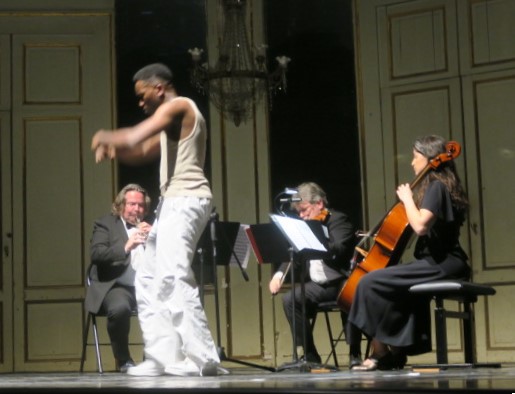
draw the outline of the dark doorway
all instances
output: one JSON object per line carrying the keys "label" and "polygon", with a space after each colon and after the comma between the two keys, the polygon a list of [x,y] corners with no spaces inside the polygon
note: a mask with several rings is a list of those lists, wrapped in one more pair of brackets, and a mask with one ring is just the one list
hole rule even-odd
{"label": "dark doorway", "polygon": [[269,58],[284,54],[293,59],[289,64],[287,94],[275,96],[270,117],[272,191],[276,193],[305,181],[315,181],[326,191],[331,206],[348,213],[357,226],[361,225],[361,187],[355,80],[352,17],[352,2],[337,0],[268,0],[266,4],[267,31],[269,48]]}

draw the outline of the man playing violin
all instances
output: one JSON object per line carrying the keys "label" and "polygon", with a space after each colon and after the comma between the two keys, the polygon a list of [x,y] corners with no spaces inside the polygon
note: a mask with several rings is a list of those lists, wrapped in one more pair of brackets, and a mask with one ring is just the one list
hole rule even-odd
{"label": "man playing violin", "polygon": [[[296,285],[294,301],[291,290],[283,295],[283,305],[285,313],[297,343],[296,346],[303,346],[303,332],[306,332],[306,347],[304,351],[304,361],[321,364],[321,358],[316,348],[309,321],[315,315],[317,305],[323,302],[332,301],[336,299],[350,268],[350,261],[355,245],[355,228],[346,214],[333,210],[329,210],[326,194],[320,186],[313,182],[306,182],[297,187],[297,193],[292,198],[292,207],[302,220],[320,220],[327,228],[329,237],[328,246],[331,258],[320,260],[310,260],[306,272],[308,278],[304,278],[304,294],[306,317],[302,317],[302,300],[300,284]],[[270,281],[269,288],[272,294],[278,294],[287,271],[288,263],[281,265]],[[361,360],[360,347],[361,333],[357,332],[357,340],[351,340],[350,359],[351,366],[360,364]],[[295,317],[295,334],[293,330],[293,321]],[[346,320],[343,314],[342,321]],[[295,308],[291,307],[294,302]]]}

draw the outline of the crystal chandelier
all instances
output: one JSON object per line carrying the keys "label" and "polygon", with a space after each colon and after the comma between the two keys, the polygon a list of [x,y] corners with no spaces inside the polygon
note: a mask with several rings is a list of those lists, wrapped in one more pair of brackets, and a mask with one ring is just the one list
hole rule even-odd
{"label": "crystal chandelier", "polygon": [[245,22],[246,0],[221,0],[223,9],[223,36],[219,51],[219,57],[215,66],[211,69],[207,63],[201,63],[203,49],[195,48],[189,50],[194,66],[191,72],[191,83],[202,93],[207,93],[211,101],[224,117],[232,121],[237,127],[251,116],[253,106],[260,101],[262,96],[266,96],[271,104],[272,94],[279,90],[286,91],[286,71],[290,58],[281,55],[276,58],[278,65],[274,72],[269,73],[266,64],[266,46],[262,45],[252,50],[249,44]]}

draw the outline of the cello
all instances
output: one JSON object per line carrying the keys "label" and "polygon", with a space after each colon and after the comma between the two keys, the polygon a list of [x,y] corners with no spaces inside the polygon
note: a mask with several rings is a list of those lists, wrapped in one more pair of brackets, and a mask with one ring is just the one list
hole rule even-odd
{"label": "cello", "polygon": [[[350,311],[355,292],[358,284],[362,277],[371,271],[387,267],[398,263],[413,233],[407,217],[403,202],[398,201],[376,226],[363,237],[356,247],[351,265],[351,273],[342,288],[336,301],[338,306],[345,311]],[[442,153],[430,160],[426,166],[410,184],[412,191],[431,170],[435,170],[442,164],[459,156],[461,149],[460,145],[453,140],[446,143],[446,152]],[[363,248],[363,244],[373,237],[373,242],[368,252]]]}

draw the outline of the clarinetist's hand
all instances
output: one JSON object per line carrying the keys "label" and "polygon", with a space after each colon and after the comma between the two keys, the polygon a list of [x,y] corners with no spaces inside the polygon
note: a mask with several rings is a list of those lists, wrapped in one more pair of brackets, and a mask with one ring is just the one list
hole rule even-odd
{"label": "clarinetist's hand", "polygon": [[147,237],[145,233],[138,231],[134,231],[129,237],[129,238],[125,245],[125,249],[126,253],[128,253],[140,245],[145,244]]}
{"label": "clarinetist's hand", "polygon": [[126,254],[140,245],[145,244],[147,238],[152,226],[149,223],[143,222],[138,223],[136,231],[132,231],[131,235],[126,243],[125,248]]}
{"label": "clarinetist's hand", "polygon": [[146,222],[140,222],[137,227],[139,231],[144,233],[146,237],[147,236],[150,231],[152,227],[152,225]]}

